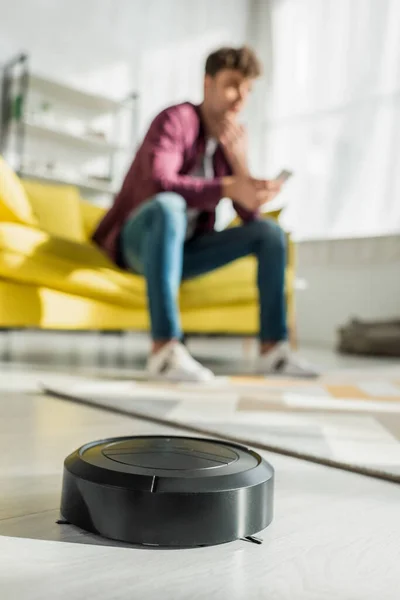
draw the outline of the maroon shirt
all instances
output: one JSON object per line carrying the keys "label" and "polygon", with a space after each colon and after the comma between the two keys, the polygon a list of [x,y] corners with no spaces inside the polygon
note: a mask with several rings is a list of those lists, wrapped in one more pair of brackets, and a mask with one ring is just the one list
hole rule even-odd
{"label": "maroon shirt", "polygon": [[[233,174],[222,149],[219,145],[213,157],[215,179],[194,178],[190,175],[205,150],[206,140],[199,107],[188,102],[167,108],[154,119],[123,182],[122,189],[116,197],[113,205],[100,223],[92,238],[108,255],[117,265],[124,266],[119,247],[119,240],[121,229],[133,211],[157,193],[164,191],[176,192],[185,198],[188,207],[200,210],[195,235],[214,230],[215,220],[215,209],[222,197],[222,177]],[[249,212],[234,203],[235,209],[244,222],[256,219],[256,213]]]}

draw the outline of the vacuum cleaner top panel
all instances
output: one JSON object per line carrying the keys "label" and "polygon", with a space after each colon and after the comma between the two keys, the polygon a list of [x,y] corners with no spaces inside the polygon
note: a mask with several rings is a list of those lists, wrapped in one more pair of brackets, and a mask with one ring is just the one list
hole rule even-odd
{"label": "vacuum cleaner top panel", "polygon": [[[148,440],[141,440],[111,443],[102,449],[102,454],[109,459],[123,464],[155,471],[165,471],[174,472],[179,476],[185,476],[188,472],[215,469],[230,465],[238,460],[238,452],[222,445],[200,442],[196,440],[163,439],[155,440],[150,444]],[[207,475],[212,475],[211,470]]]}
{"label": "vacuum cleaner top panel", "polygon": [[223,488],[227,489],[258,484],[259,477],[264,480],[272,476],[272,468],[255,453],[241,446],[218,441],[184,437],[144,436],[104,440],[87,444],[68,457],[65,462],[66,469],[87,480],[108,485],[126,485],[145,490],[152,486],[153,479],[157,478],[158,490],[168,491],[179,488],[183,491],[189,486],[192,492],[197,480],[204,491],[212,491]]}

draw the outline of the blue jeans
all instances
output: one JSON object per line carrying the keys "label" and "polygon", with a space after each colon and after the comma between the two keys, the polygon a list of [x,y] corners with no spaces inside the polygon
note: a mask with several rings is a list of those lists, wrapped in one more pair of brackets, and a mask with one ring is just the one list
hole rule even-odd
{"label": "blue jeans", "polygon": [[165,192],[156,195],[140,207],[124,225],[120,240],[122,254],[128,268],[146,278],[153,340],[165,340],[182,337],[177,299],[181,280],[193,278],[211,271],[247,255],[255,255],[258,260],[258,283],[260,306],[260,341],[279,341],[287,337],[284,285],[286,260],[286,243],[284,233],[274,221],[260,220],[218,232],[210,232],[185,242],[187,220],[186,203],[183,197],[175,193]]}

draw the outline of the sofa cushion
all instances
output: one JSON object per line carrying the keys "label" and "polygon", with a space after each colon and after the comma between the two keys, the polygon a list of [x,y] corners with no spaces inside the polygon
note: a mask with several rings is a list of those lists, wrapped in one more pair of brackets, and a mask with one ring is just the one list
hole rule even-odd
{"label": "sofa cushion", "polygon": [[52,236],[43,231],[12,223],[0,223],[0,277],[51,288],[86,297],[102,300],[129,307],[145,307],[145,281],[140,277],[118,270],[97,247],[91,244],[81,244]]}
{"label": "sofa cushion", "polygon": [[55,236],[65,238],[77,242],[84,242],[86,239],[80,205],[80,196],[77,188],[69,185],[56,185],[44,184],[36,181],[24,180],[22,183],[31,203],[36,218],[41,229]]}
{"label": "sofa cushion", "polygon": [[[54,289],[72,294],[134,308],[144,308],[146,304],[146,286],[143,278],[117,269],[95,245],[87,243],[81,244],[52,236],[45,232],[22,225],[9,223],[0,223],[0,277]],[[183,310],[194,310],[221,306],[244,305],[254,303],[258,294],[255,283],[256,271],[256,262],[253,257],[248,257],[201,277],[182,283],[180,305]],[[287,269],[287,278],[291,277],[292,271]]]}
{"label": "sofa cushion", "polygon": [[106,209],[82,199],[80,202],[80,207],[83,225],[85,236],[87,240],[91,240],[92,237],[99,223],[106,213]]}
{"label": "sofa cushion", "polygon": [[34,216],[33,210],[29,200],[19,179],[2,157],[0,155],[0,221],[5,221],[23,223],[34,226],[38,224]]}

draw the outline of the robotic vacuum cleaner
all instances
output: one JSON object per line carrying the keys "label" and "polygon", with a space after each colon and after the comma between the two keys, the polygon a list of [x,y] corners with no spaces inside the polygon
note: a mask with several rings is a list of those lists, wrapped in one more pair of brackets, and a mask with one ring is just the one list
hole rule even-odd
{"label": "robotic vacuum cleaner", "polygon": [[242,446],[215,440],[184,437],[142,436],[107,439],[86,444],[67,457],[64,463],[61,515],[65,521],[93,533],[109,538],[138,545],[169,547],[192,547],[219,544],[251,536],[267,527],[272,521],[274,473],[272,466],[254,452]]}

